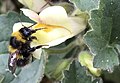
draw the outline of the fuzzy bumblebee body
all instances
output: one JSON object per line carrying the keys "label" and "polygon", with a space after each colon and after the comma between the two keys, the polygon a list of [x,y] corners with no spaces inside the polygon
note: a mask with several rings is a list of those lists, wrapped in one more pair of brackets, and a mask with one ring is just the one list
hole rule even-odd
{"label": "fuzzy bumblebee body", "polygon": [[29,63],[29,61],[32,55],[32,51],[33,52],[37,49],[41,48],[41,47],[46,45],[41,45],[34,47],[30,47],[30,43],[31,43],[33,39],[38,39],[34,36],[30,36],[34,33],[37,33],[35,32],[44,28],[34,29],[34,30],[30,28],[34,25],[27,27],[25,27],[25,26],[18,31],[17,32],[13,32],[11,35],[11,36],[8,48],[9,52],[10,56],[9,54],[8,65],[9,71],[11,71],[13,75],[14,74],[15,74],[16,67],[18,66],[22,67],[20,66],[24,66]]}

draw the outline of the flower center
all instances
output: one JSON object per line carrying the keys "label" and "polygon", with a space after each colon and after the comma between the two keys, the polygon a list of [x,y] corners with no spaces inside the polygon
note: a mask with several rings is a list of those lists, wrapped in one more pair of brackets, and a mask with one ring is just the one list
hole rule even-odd
{"label": "flower center", "polygon": [[45,28],[47,29],[43,29],[43,31],[48,32],[52,31],[53,29],[60,28],[65,28],[61,26],[51,25],[50,25],[39,23],[37,23],[37,24],[33,26],[33,29],[41,28]]}

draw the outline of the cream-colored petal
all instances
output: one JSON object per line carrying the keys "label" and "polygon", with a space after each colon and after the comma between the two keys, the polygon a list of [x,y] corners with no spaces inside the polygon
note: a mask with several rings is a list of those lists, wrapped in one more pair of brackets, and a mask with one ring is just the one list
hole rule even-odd
{"label": "cream-colored petal", "polygon": [[72,34],[75,35],[76,35],[81,32],[86,28],[87,23],[86,19],[78,17],[69,17],[69,21],[70,27],[69,27]]}
{"label": "cream-colored petal", "polygon": [[[33,11],[39,12],[42,11],[45,8],[49,6],[49,4],[47,4],[47,2],[45,0],[33,0],[33,5],[32,8],[29,9],[32,9]],[[47,5],[46,5],[47,4]]]}
{"label": "cream-colored petal", "polygon": [[68,25],[70,24],[68,23],[69,21],[67,14],[64,8],[60,6],[52,6],[50,7],[49,7],[43,10],[39,15],[43,23],[51,25],[63,26],[69,28]]}
{"label": "cream-colored petal", "polygon": [[[37,58],[35,59],[40,59],[42,53],[42,49],[40,48],[38,49],[37,49],[32,53],[33,55],[33,57]],[[31,42],[31,47],[34,47],[39,45],[40,44],[32,43]]]}
{"label": "cream-colored petal", "polygon": [[19,2],[23,4],[23,5],[36,12],[40,12],[43,8],[44,4],[45,5],[44,9],[45,8],[49,6],[49,4],[46,5],[47,2],[44,0],[18,0]]}
{"label": "cream-colored petal", "polygon": [[49,7],[43,10],[39,15],[43,23],[53,25],[61,26],[67,29],[72,33],[75,35],[79,33],[85,29],[86,27],[86,23],[87,25],[86,19],[78,17],[68,17],[66,12],[64,8],[60,6],[51,6],[53,7]]}
{"label": "cream-colored petal", "polygon": [[32,20],[36,22],[41,22],[41,19],[40,19],[38,14],[33,11],[30,11],[32,10],[21,8],[23,9],[19,9],[23,11],[24,15],[25,15],[31,19]]}
{"label": "cream-colored petal", "polygon": [[[41,44],[37,42],[33,42],[32,41],[31,46],[37,45],[35,46],[40,45],[47,45],[49,46],[44,46],[41,48],[47,48],[58,45],[62,43],[68,39],[74,36],[72,35],[67,35],[67,36],[55,39],[49,42],[43,43]],[[38,59],[39,59],[39,55],[36,54],[40,51],[42,50],[37,50],[36,52],[35,50],[34,57]],[[38,53],[41,54],[41,53],[42,52]]]}
{"label": "cream-colored petal", "polygon": [[[36,33],[33,34],[33,36],[36,36],[37,37],[37,41],[35,40],[33,41],[35,43],[37,42],[38,44],[46,45],[46,44],[50,46],[53,46],[59,44],[65,41],[68,37],[70,38],[69,35],[71,35],[71,33],[69,31],[63,28],[54,28],[52,31],[49,32],[46,32],[41,30],[41,31],[37,31]],[[53,41],[60,39],[61,41],[57,41],[58,42],[52,43]],[[50,44],[54,44],[54,45],[50,45]],[[51,43],[50,42],[51,42]],[[49,43],[50,43],[50,44]]]}
{"label": "cream-colored petal", "polygon": [[64,37],[58,38],[50,42],[46,43],[46,44],[50,46],[45,46],[42,48],[47,48],[58,45],[62,43],[68,39],[74,36],[72,35],[67,35]]}
{"label": "cream-colored petal", "polygon": [[17,22],[19,23],[15,23],[13,26],[13,32],[19,31],[19,30],[25,26],[28,27],[32,25],[32,23],[24,22]]}
{"label": "cream-colored petal", "polygon": [[33,6],[33,0],[18,0],[18,1],[27,7],[30,8]]}

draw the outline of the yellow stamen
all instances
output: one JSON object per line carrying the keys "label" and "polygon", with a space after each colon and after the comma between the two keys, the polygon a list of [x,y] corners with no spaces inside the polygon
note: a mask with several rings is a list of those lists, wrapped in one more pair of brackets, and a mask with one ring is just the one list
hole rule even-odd
{"label": "yellow stamen", "polygon": [[71,31],[65,28],[65,27],[53,25],[50,25],[38,23],[32,27],[34,28],[32,29],[43,28],[47,28],[42,30],[46,32],[49,32],[56,28],[63,28],[67,30],[71,33]]}

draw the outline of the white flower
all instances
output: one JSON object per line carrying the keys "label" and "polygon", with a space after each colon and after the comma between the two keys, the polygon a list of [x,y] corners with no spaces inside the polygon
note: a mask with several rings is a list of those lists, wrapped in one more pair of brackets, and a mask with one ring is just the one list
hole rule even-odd
{"label": "white flower", "polygon": [[[77,17],[68,17],[66,12],[64,8],[60,6],[53,6],[49,7],[43,10],[39,15],[36,13],[28,9],[20,9],[22,10],[24,14],[37,23],[38,24],[36,24],[32,27],[33,29],[38,28],[48,28],[46,29],[37,31],[35,34],[32,34],[37,37],[37,40],[34,40],[32,43],[32,44],[37,45],[41,44],[44,45],[49,45],[49,47],[57,45],[63,42],[69,38],[70,38],[76,35],[82,31],[86,28],[86,19]],[[13,32],[17,31],[22,27],[21,23],[15,23],[15,25],[13,27]],[[23,22],[22,24],[26,26],[30,25],[32,24]]]}
{"label": "white flower", "polygon": [[36,12],[40,12],[41,8],[45,5],[46,5],[45,7],[46,7],[50,6],[47,4],[47,6],[46,3],[48,3],[44,0],[18,0],[19,2],[23,4],[23,5]]}

